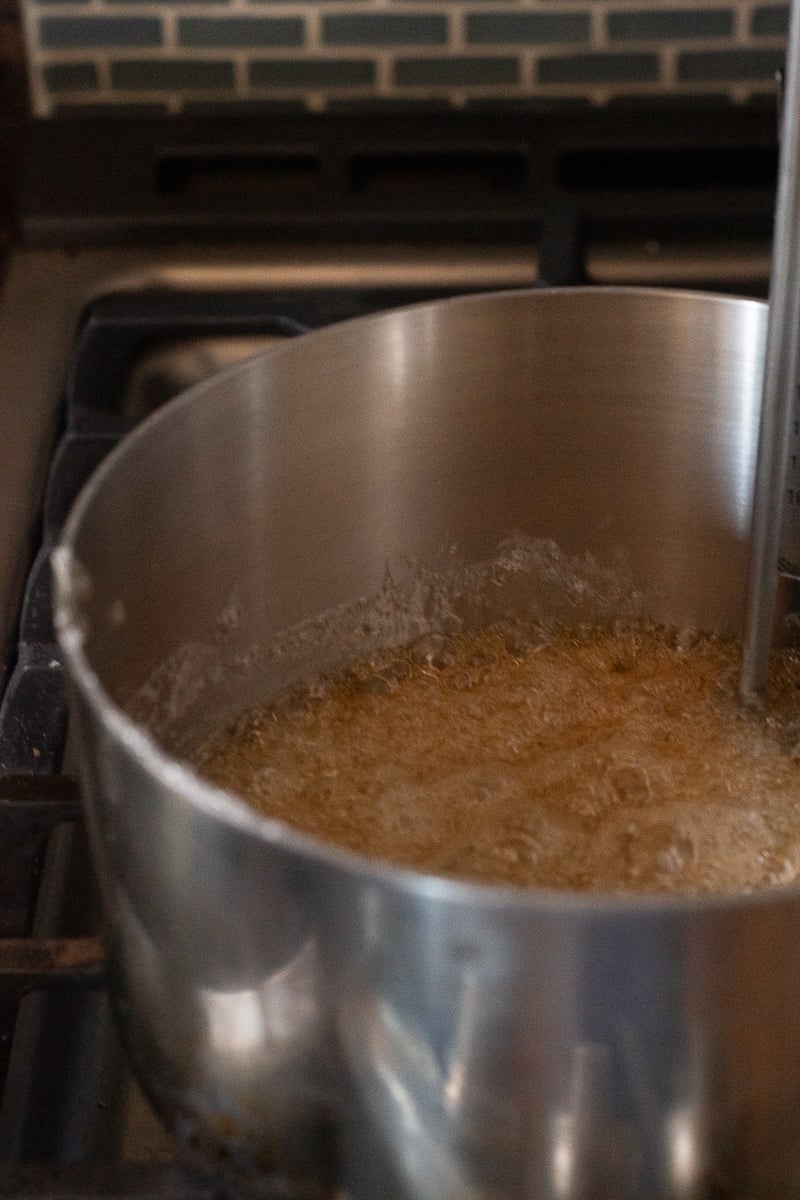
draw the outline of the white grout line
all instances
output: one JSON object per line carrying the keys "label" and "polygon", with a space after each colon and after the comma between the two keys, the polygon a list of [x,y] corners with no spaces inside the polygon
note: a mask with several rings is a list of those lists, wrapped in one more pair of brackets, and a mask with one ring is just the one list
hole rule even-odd
{"label": "white grout line", "polygon": [[301,48],[301,51],[311,50],[315,56],[322,47],[322,16],[318,8],[314,8],[312,12],[308,13],[305,23],[306,37],[305,46]]}
{"label": "white grout line", "polygon": [[660,62],[660,78],[662,87],[670,91],[675,91],[677,83],[677,66],[678,52],[676,48],[672,47],[663,47],[659,56]]}
{"label": "white grout line", "polygon": [[162,18],[162,45],[165,51],[169,51],[174,52],[178,46],[178,14],[172,11],[164,11]]}
{"label": "white grout line", "polygon": [[103,94],[111,94],[111,71],[109,54],[106,52],[97,54],[95,59],[98,81],[98,87],[97,100]]}

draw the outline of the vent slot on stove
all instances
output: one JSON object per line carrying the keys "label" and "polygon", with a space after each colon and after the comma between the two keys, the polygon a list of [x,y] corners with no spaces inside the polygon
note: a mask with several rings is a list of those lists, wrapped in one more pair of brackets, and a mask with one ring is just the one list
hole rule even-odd
{"label": "vent slot on stove", "polygon": [[242,193],[268,195],[289,195],[312,190],[320,185],[323,167],[320,159],[312,154],[220,151],[211,153],[176,152],[163,155],[156,164],[156,186],[161,194],[181,196],[214,196]]}
{"label": "vent slot on stove", "polygon": [[563,188],[580,191],[628,190],[667,191],[754,187],[774,187],[777,171],[777,147],[747,145],[726,147],[700,146],[670,149],[664,148],[593,149],[569,151],[561,154],[558,165],[558,182]]}
{"label": "vent slot on stove", "polygon": [[350,181],[353,193],[384,199],[393,197],[420,196],[428,200],[436,196],[450,204],[466,199],[471,202],[482,197],[524,192],[529,176],[529,161],[526,153],[512,150],[478,150],[472,149],[439,151],[362,153],[352,156],[350,167]]}

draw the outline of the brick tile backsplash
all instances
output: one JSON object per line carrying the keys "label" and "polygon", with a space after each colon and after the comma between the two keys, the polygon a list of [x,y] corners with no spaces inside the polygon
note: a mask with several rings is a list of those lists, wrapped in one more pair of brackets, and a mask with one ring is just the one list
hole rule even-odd
{"label": "brick tile backsplash", "polygon": [[204,59],[170,58],[158,59],[136,58],[110,61],[110,84],[112,89],[125,92],[141,91],[214,90],[230,90],[234,84],[234,63],[223,59]]}
{"label": "brick tile backsplash", "polygon": [[655,53],[608,53],[598,52],[541,58],[537,64],[536,77],[539,83],[563,83],[596,84],[614,82],[632,83],[657,82],[659,78],[659,59]]}
{"label": "brick tile backsplash", "polygon": [[734,30],[734,11],[731,7],[723,8],[687,8],[635,9],[609,13],[607,24],[609,38],[613,41],[625,40],[630,41],[665,42],[704,39],[731,38]]}
{"label": "brick tile backsplash", "polygon": [[161,22],[156,17],[111,15],[107,16],[92,16],[86,15],[68,16],[56,15],[43,17],[40,23],[40,37],[42,46],[46,48],[76,48],[87,49],[107,47],[128,47],[135,48],[159,46],[162,40]]}
{"label": "brick tile backsplash", "polygon": [[36,115],[147,112],[267,112],[279,108],[371,110],[453,106],[468,108],[654,102],[674,104],[745,103],[774,91],[776,70],[783,65],[789,5],[750,0],[476,0],[21,0],[33,110]]}
{"label": "brick tile backsplash", "polygon": [[447,45],[449,38],[449,15],[422,12],[406,13],[373,11],[365,12],[330,13],[322,17],[322,40],[325,45],[355,46]]}
{"label": "brick tile backsplash", "polygon": [[71,93],[82,94],[86,92],[96,92],[98,85],[98,72],[93,62],[74,61],[62,63],[51,63],[44,66],[43,70],[45,86],[55,95],[63,93]]}
{"label": "brick tile backsplash", "polygon": [[226,16],[220,17],[188,16],[179,18],[177,29],[179,46],[187,48],[261,48],[267,46],[303,46],[305,38],[305,26],[302,18],[291,16],[270,17],[266,16]]}
{"label": "brick tile backsplash", "polygon": [[298,57],[253,60],[249,63],[248,78],[251,86],[268,90],[290,88],[297,90],[315,88],[371,87],[375,84],[376,65],[372,60],[360,58],[321,58]]}
{"label": "brick tile backsplash", "polygon": [[719,80],[728,82],[747,81],[770,81],[783,63],[783,55],[776,50],[756,49],[734,49],[680,54],[677,61],[677,75],[680,80],[697,81]]}
{"label": "brick tile backsplash", "polygon": [[394,63],[393,81],[399,86],[434,86],[439,88],[460,87],[471,85],[483,86],[492,85],[515,85],[521,82],[520,62],[516,57],[462,56],[454,54],[444,57],[397,58]]}
{"label": "brick tile backsplash", "polygon": [[559,12],[546,12],[526,10],[501,10],[486,8],[465,13],[466,42],[474,44],[522,45],[537,46],[558,43],[574,44],[578,43],[589,44],[591,39],[591,15],[589,11]]}
{"label": "brick tile backsplash", "polygon": [[788,5],[781,4],[758,7],[753,11],[751,23],[751,33],[756,36],[777,37],[785,37],[788,30]]}

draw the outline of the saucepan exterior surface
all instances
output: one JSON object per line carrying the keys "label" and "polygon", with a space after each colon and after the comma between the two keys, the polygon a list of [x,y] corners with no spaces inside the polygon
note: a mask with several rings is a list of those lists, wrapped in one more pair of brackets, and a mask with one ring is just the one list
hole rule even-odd
{"label": "saucepan exterior surface", "polygon": [[159,705],[196,713],[199,724],[227,719],[269,685],[248,669],[250,649],[317,615],[379,590],[392,563],[434,562],[452,545],[466,561],[485,560],[511,534],[551,540],[566,554],[625,567],[657,620],[734,633],[741,623],[766,318],[759,302],[679,292],[580,290],[514,292],[439,302],[330,327],[241,365],[187,393],[150,418],[107,459],[80,498],[55,556],[57,624],[71,682],[90,836],[105,903],[112,982],[131,1059],[160,1113],[191,1156],[237,1186],[262,1197],[424,1200],[785,1200],[800,1184],[800,899],[794,887],[750,896],[618,897],[513,891],[416,875],[328,848],[265,819],[203,782],[126,714],[126,706],[168,660],[174,666]]}

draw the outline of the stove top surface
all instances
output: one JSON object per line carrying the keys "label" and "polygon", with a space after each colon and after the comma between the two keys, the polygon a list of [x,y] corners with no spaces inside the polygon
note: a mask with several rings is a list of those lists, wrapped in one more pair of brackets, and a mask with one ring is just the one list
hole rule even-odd
{"label": "stove top surface", "polygon": [[602,241],[693,235],[695,242],[769,235],[777,166],[777,118],[770,106],[729,106],[686,112],[667,108],[543,109],[449,113],[282,114],[266,119],[229,118],[38,121],[30,126],[18,203],[21,229],[27,244],[134,244],[186,236],[212,241],[241,235],[275,244],[300,237],[319,245],[333,240],[479,243],[538,240],[543,224],[566,205],[577,209],[589,235]]}

